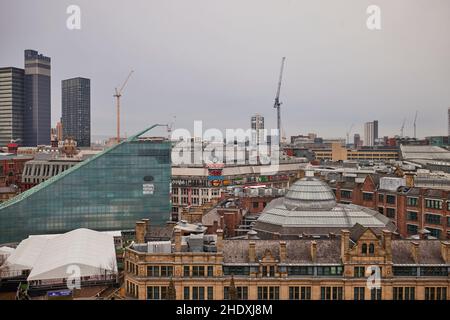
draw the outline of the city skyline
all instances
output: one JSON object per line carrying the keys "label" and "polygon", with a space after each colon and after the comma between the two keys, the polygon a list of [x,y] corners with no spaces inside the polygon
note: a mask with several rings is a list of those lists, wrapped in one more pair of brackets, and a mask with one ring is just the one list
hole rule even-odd
{"label": "city skyline", "polygon": [[[351,123],[355,123],[354,133],[362,134],[364,123],[371,119],[380,120],[380,135],[399,135],[402,122],[406,116],[405,135],[413,136],[413,121],[415,110],[419,111],[417,126],[418,137],[445,134],[447,124],[442,118],[450,103],[450,94],[447,89],[450,83],[448,54],[450,50],[450,41],[442,31],[448,29],[450,3],[443,2],[423,13],[421,4],[410,2],[408,11],[401,10],[401,5],[383,1],[379,3],[383,13],[383,28],[379,31],[369,31],[365,25],[367,4],[351,1],[345,7],[326,1],[299,4],[291,2],[279,4],[270,1],[259,5],[258,16],[250,24],[246,18],[255,7],[253,3],[239,4],[240,14],[233,13],[233,3],[219,3],[217,9],[211,4],[202,1],[173,5],[154,2],[141,2],[136,6],[121,5],[115,1],[92,4],[82,0],[79,4],[83,16],[81,30],[70,31],[65,26],[67,3],[53,3],[42,1],[38,4],[17,1],[7,4],[9,10],[1,10],[19,17],[14,23],[0,22],[4,42],[8,48],[0,53],[1,66],[21,66],[21,54],[25,48],[34,48],[52,57],[52,126],[60,117],[60,80],[81,75],[97,83],[92,90],[92,134],[113,136],[115,131],[114,88],[120,84],[131,69],[136,70],[123,97],[122,125],[124,134],[133,132],[151,120],[167,124],[177,114],[175,127],[192,128],[194,120],[203,120],[206,126],[222,129],[224,125],[247,129],[249,116],[257,112],[266,118],[266,128],[276,127],[276,114],[272,107],[275,94],[280,57],[287,56],[287,62],[281,97],[283,103],[282,124],[288,136],[306,132],[316,132],[325,137],[344,137]],[[19,13],[23,10],[33,10],[35,15],[26,17],[38,32],[13,38],[14,31],[26,24]],[[122,12],[123,23],[117,24],[108,11]],[[283,18],[272,19],[273,9]],[[213,25],[210,31],[205,29],[205,25]],[[243,114],[237,120],[233,113]],[[413,23],[418,15],[421,23]],[[274,48],[271,44],[278,41],[279,45]],[[315,30],[313,37],[307,32]],[[112,10],[103,10],[106,5]],[[329,10],[320,10],[324,5]]]}

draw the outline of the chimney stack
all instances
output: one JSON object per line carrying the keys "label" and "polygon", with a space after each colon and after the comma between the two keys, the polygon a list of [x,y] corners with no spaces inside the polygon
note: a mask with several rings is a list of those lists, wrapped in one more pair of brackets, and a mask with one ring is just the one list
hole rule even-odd
{"label": "chimney stack", "polygon": [[382,232],[383,246],[387,255],[391,257],[392,257],[392,232],[391,232],[388,230],[383,230]]}
{"label": "chimney stack", "polygon": [[249,257],[249,262],[251,263],[255,263],[256,261],[256,245],[255,241],[250,241],[249,244],[249,249],[248,253]]}
{"label": "chimney stack", "polygon": [[137,221],[135,227],[135,237],[136,243],[145,243],[145,222],[141,221]]}
{"label": "chimney stack", "polygon": [[315,263],[317,259],[317,242],[315,241],[311,241],[311,258],[313,263]]}
{"label": "chimney stack", "polygon": [[222,229],[218,229],[216,232],[217,236],[216,246],[217,248],[217,252],[222,252],[223,250],[223,231]]}
{"label": "chimney stack", "polygon": [[181,230],[177,228],[174,230],[175,246],[175,252],[181,252],[181,241],[182,239],[181,234]]}
{"label": "chimney stack", "polygon": [[342,230],[341,233],[341,256],[343,260],[348,251],[349,247],[350,235],[350,231],[348,230]]}
{"label": "chimney stack", "polygon": [[419,263],[419,255],[420,257],[419,248],[419,243],[417,242],[411,242],[411,251],[412,257],[415,263]]}
{"label": "chimney stack", "polygon": [[287,255],[287,246],[286,241],[280,241],[280,262],[283,263],[286,261]]}
{"label": "chimney stack", "polygon": [[150,219],[144,218],[146,219],[141,219],[141,222],[142,220],[145,224],[145,233],[148,233],[150,229]]}

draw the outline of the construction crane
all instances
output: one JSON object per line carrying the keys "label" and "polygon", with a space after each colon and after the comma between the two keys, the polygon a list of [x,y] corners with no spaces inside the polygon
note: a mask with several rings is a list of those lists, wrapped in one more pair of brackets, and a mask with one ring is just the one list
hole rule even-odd
{"label": "construction crane", "polygon": [[[280,107],[282,103],[280,100],[280,96],[282,81],[283,74],[286,57],[282,57],[280,72],[278,85],[277,89],[276,98],[275,96],[274,106],[277,110],[277,124],[278,134],[281,135],[281,116]],[[281,143],[281,138],[280,141]]]}
{"label": "construction crane", "polygon": [[130,78],[134,72],[134,70],[131,70],[131,71],[126,79],[120,88],[120,89],[115,88],[115,92],[114,97],[116,98],[117,116],[117,143],[120,143],[120,99],[122,95],[124,89]]}
{"label": "construction crane", "polygon": [[406,118],[404,118],[400,131],[401,135],[400,136],[402,139],[404,136],[404,129],[406,121]]}
{"label": "construction crane", "polygon": [[413,125],[414,127],[414,139],[415,139],[417,138],[416,133],[416,123],[418,112],[419,111],[416,111]]}
{"label": "construction crane", "polygon": [[350,144],[350,138],[349,138],[352,128],[353,130],[354,124],[351,124],[350,128],[349,129],[346,134],[347,141],[347,145]]}

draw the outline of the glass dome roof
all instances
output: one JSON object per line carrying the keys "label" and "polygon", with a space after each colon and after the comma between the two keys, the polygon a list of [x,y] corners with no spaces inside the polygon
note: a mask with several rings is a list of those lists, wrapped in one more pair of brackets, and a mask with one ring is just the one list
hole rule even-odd
{"label": "glass dome roof", "polygon": [[330,210],[336,206],[336,201],[334,193],[328,185],[324,182],[315,178],[307,177],[297,181],[292,185],[284,198],[284,204],[287,209],[300,211],[307,210]]}

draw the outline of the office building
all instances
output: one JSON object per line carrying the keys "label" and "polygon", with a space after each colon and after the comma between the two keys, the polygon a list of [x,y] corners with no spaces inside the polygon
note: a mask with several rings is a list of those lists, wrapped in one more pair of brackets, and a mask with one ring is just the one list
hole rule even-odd
{"label": "office building", "polygon": [[364,128],[364,145],[367,146],[374,146],[375,142],[378,138],[378,121],[374,120],[376,121],[365,123]]}
{"label": "office building", "polygon": [[252,138],[252,142],[256,144],[257,145],[265,143],[266,140],[264,132],[264,117],[258,114],[255,114],[255,115],[251,117],[251,122]]}
{"label": "office building", "polygon": [[100,231],[133,229],[135,221],[144,218],[151,218],[155,224],[163,224],[170,218],[171,142],[160,138],[144,138],[143,135],[152,127],[108,149],[107,149],[28,190],[0,206],[0,243],[19,241],[33,234],[63,233],[78,228],[87,228]]}
{"label": "office building", "polygon": [[354,148],[359,148],[362,146],[361,137],[360,139],[360,134],[356,134],[358,133],[354,134]]}
{"label": "office building", "polygon": [[72,79],[62,80],[62,121],[63,139],[70,138],[74,139],[77,143],[77,147],[90,147],[91,141],[91,137],[90,132],[91,128],[90,121],[90,79],[77,77]]}
{"label": "office building", "polygon": [[18,143],[22,143],[24,126],[23,128],[24,96],[24,70],[22,69],[10,67],[0,68],[0,146],[5,146],[13,140],[17,141]]}
{"label": "office building", "polygon": [[51,133],[51,59],[33,50],[25,50],[25,78],[24,82],[25,94],[24,125],[24,139],[23,146],[32,147],[39,145],[50,145]]}

